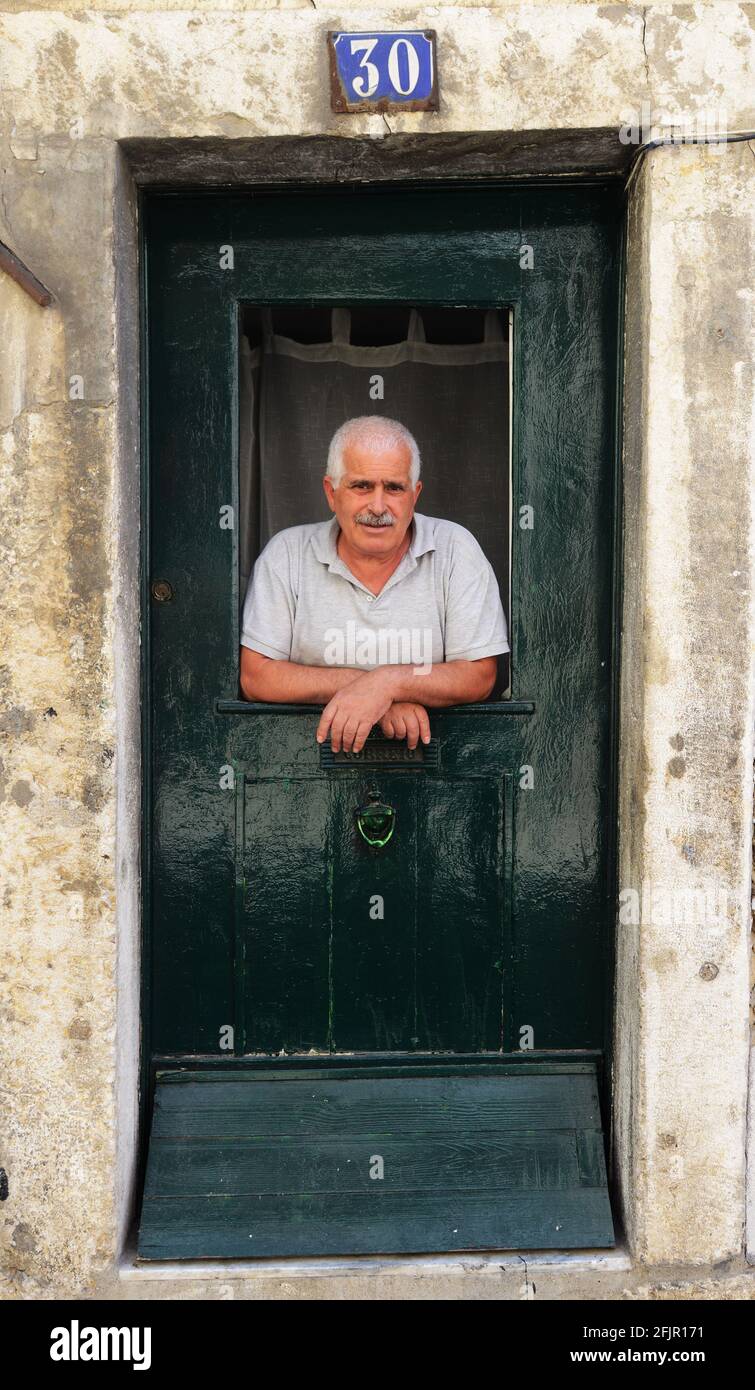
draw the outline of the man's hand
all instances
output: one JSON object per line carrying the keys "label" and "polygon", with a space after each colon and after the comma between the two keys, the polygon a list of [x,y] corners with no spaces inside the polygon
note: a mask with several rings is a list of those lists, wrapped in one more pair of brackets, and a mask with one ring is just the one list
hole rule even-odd
{"label": "man's hand", "polygon": [[361,751],[372,727],[385,716],[392,704],[392,679],[387,667],[379,667],[358,677],[347,686],[335,693],[323,711],[316,733],[317,743],[322,743],[330,733],[332,751]]}
{"label": "man's hand", "polygon": [[406,701],[394,701],[387,712],[379,721],[382,732],[389,738],[406,739],[408,748],[415,749],[420,738],[427,744],[430,740],[430,726],[427,711],[420,703]]}

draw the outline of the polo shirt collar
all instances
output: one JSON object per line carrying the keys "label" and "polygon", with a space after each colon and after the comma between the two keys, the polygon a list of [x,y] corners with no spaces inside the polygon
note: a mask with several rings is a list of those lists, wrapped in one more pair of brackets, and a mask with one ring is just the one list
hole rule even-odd
{"label": "polo shirt collar", "polygon": [[408,552],[413,555],[415,559],[428,552],[436,549],[435,536],[435,524],[434,519],[414,512],[414,533]]}

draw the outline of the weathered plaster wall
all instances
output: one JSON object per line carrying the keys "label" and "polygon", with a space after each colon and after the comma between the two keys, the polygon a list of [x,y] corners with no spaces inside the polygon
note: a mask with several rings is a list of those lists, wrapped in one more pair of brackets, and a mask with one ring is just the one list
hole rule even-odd
{"label": "weathered plaster wall", "polygon": [[755,1265],[755,1046],[750,1051],[749,1097],[748,1104],[748,1138],[747,1143],[748,1165],[746,1231],[746,1254],[748,1263]]}
{"label": "weathered plaster wall", "polygon": [[[3,592],[0,729],[3,789],[0,853],[3,901],[2,1165],[9,1173],[10,1196],[0,1209],[0,1260],[10,1293],[90,1288],[111,1269],[130,1200],[135,1119],[138,849],[136,282],[133,188],[118,141],[170,140],[175,167],[209,181],[219,174],[200,137],[230,142],[223,178],[254,177],[231,142],[285,136],[319,138],[318,176],[334,175],[346,146],[369,172],[368,146],[379,150],[380,178],[420,169],[415,135],[444,137],[448,169],[487,132],[612,131],[645,99],[682,113],[725,102],[728,127],[751,126],[752,11],[735,4],[670,6],[572,5],[324,8],[308,4],[216,12],[151,5],[58,10],[0,5],[1,235],[56,296],[43,310],[0,275],[0,434]],[[752,201],[753,152],[744,144],[712,157],[684,149],[651,154],[633,197],[628,362],[637,410],[627,416],[629,483],[624,741],[624,871],[632,882],[648,870],[670,884],[709,865],[740,897],[722,937],[689,939],[666,932],[620,936],[619,1151],[630,1237],[643,1259],[708,1263],[737,1253],[743,1214],[745,816],[752,691],[743,654],[752,635],[749,417],[743,366],[748,333],[746,197]],[[328,110],[324,37],[328,27],[367,27],[373,15],[382,26],[433,26],[439,33],[443,110],[436,115],[342,118]],[[696,972],[709,958],[720,970],[710,983]],[[705,679],[707,662],[724,675],[714,691]],[[68,398],[73,375],[82,377],[83,397]],[[498,173],[512,156],[502,135]],[[676,276],[677,244],[688,283]]]}
{"label": "weathered plaster wall", "polygon": [[[28,260],[55,258],[56,308],[41,310],[7,277],[0,287],[1,338],[0,413],[2,469],[2,749],[4,789],[2,842],[3,1158],[11,1190],[2,1218],[5,1267],[33,1270],[52,1283],[108,1256],[116,1232],[113,1208],[115,1029],[115,723],[113,653],[113,566],[117,543],[112,514],[115,441],[111,228],[112,152],[89,147],[72,180],[61,175],[6,189],[3,240],[21,240]],[[70,374],[83,376],[84,399],[68,400]]]}
{"label": "weathered plaster wall", "polygon": [[[31,6],[23,0],[2,0],[0,12],[17,13],[29,10],[77,12],[81,10],[113,12],[126,11],[171,11],[189,9],[184,0],[141,0],[137,6],[130,0],[102,0],[98,3],[70,0],[64,5],[52,0],[44,0]],[[311,8],[314,0],[240,0],[233,8],[233,13],[248,11],[273,11]],[[487,11],[523,8],[518,0],[436,0],[436,8],[452,6],[456,9],[481,9]],[[579,6],[594,8],[594,0],[531,0],[526,9],[537,7],[560,9]],[[696,0],[695,4],[676,5],[677,11],[686,11],[686,20],[693,17],[692,11],[708,7],[732,6],[732,0]],[[189,8],[199,12],[228,12],[228,0],[198,0]],[[352,6],[377,13],[389,8],[395,8],[395,0],[367,0],[360,6]],[[634,0],[612,0],[611,9],[638,8]]]}
{"label": "weathered plaster wall", "polygon": [[[753,597],[755,590],[753,415],[755,160],[747,143],[714,155],[703,149],[666,149],[649,154],[634,193],[630,222],[627,308],[625,596],[622,699],[621,888],[649,886],[648,906],[640,926],[622,923],[618,930],[617,1071],[622,1102],[617,1119],[619,1166],[624,1175],[626,1217],[638,1251],[648,1261],[722,1261],[740,1253],[744,1204],[750,912]],[[664,913],[663,895],[679,894]],[[708,886],[716,892],[709,909],[704,900]],[[702,902],[681,897],[701,889]],[[717,893],[726,895],[719,922]]]}
{"label": "weathered plaster wall", "polygon": [[[20,162],[71,156],[69,131],[78,117],[85,118],[84,138],[113,139],[138,134],[169,136],[346,133],[386,132],[382,116],[336,117],[330,110],[325,39],[328,27],[363,28],[369,21],[369,7],[315,7],[305,9],[224,13],[167,12],[159,10],[48,12],[34,8],[3,16],[4,94],[11,150]],[[624,109],[639,109],[643,96],[653,105],[682,112],[725,102],[729,128],[742,124],[752,103],[752,10],[723,0],[714,6],[574,5],[488,8],[391,6],[377,10],[382,27],[434,27],[438,33],[442,106],[440,112],[390,117],[387,124],[393,132],[427,133],[538,128],[619,127]]]}

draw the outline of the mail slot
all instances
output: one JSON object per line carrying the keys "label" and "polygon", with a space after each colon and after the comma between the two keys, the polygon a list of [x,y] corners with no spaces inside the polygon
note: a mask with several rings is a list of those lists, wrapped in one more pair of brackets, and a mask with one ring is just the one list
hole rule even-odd
{"label": "mail slot", "polygon": [[334,753],[330,745],[321,745],[320,760],[323,767],[339,770],[369,766],[397,766],[421,770],[438,769],[440,765],[440,753],[438,739],[431,739],[428,744],[419,743],[414,749],[410,748],[405,741],[393,742],[389,740],[369,737],[363,749],[358,752],[341,750]]}

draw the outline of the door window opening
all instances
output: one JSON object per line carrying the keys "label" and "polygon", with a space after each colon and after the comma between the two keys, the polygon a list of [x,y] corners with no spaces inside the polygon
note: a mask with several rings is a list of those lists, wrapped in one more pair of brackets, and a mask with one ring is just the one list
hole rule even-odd
{"label": "door window opening", "polygon": [[[353,416],[376,414],[401,421],[417,439],[422,459],[423,494],[417,508],[420,514],[456,521],[472,533],[494,569],[509,635],[511,631],[512,495],[511,464],[511,311],[507,308],[420,306],[387,303],[346,307],[287,305],[268,307],[243,305],[240,317],[239,526],[239,599],[242,607],[254,561],[272,536],[287,527],[330,518],[322,486],[329,441],[337,428]],[[511,697],[511,652],[498,657],[498,674],[489,702]]]}

